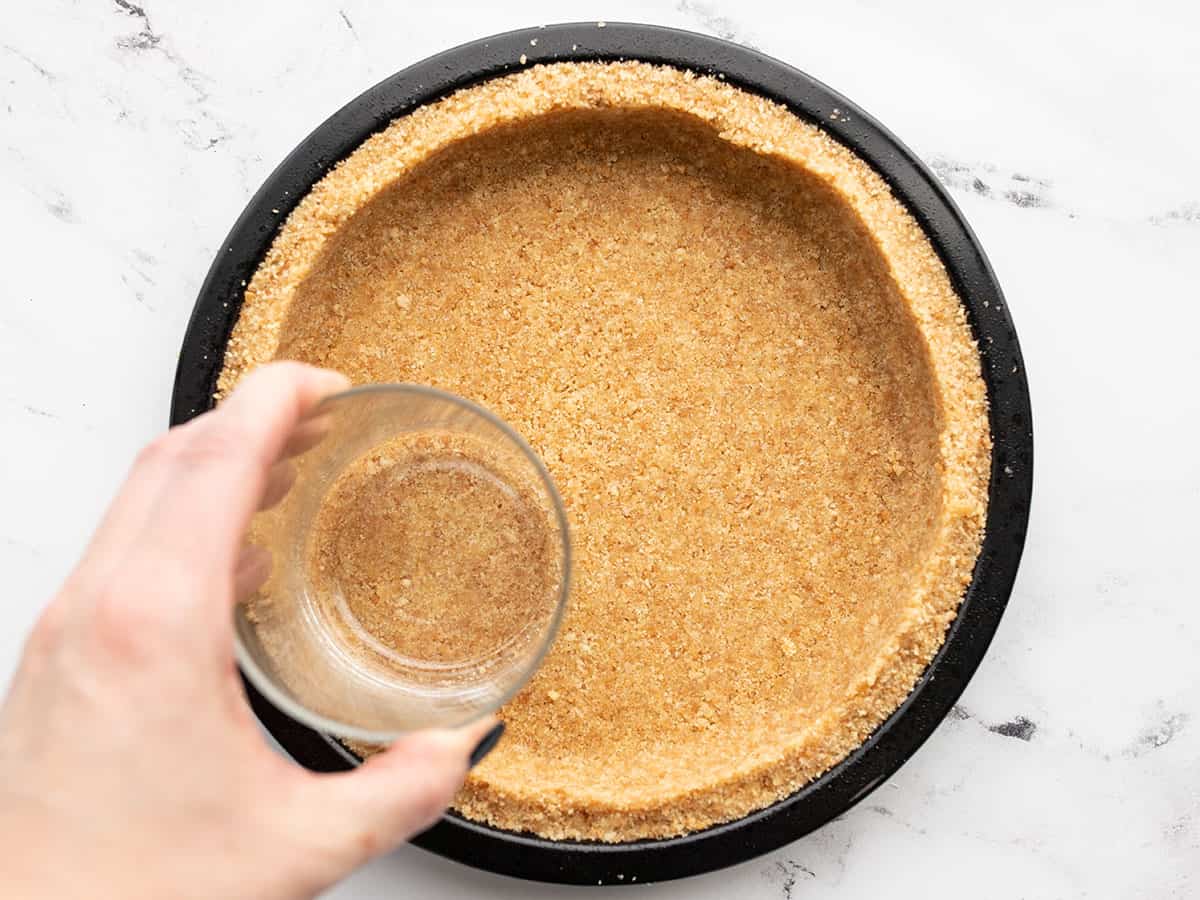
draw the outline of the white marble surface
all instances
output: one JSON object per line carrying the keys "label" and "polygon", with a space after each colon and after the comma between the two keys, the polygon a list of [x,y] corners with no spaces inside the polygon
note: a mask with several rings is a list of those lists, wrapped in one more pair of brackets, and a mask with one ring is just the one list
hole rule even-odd
{"label": "white marble surface", "polygon": [[[520,25],[599,18],[649,21],[723,35],[789,61],[852,97],[910,143],[946,181],[992,258],[1021,334],[1033,389],[1037,442],[1036,498],[1024,565],[993,649],[952,717],[897,776],[841,820],[778,852],[721,873],[638,891],[653,898],[1052,897],[1180,898],[1200,895],[1200,595],[1195,570],[1200,495],[1198,367],[1200,363],[1200,12],[1187,2],[1058,5],[1024,0],[970,10],[952,1],[812,3],[717,0],[402,4],[357,0],[271,3],[37,0],[0,8],[0,434],[0,564],[8,585],[0,605],[0,686],[7,682],[26,629],[68,569],[136,448],[164,425],[175,358],[194,296],[218,244],[254,189],[284,154],[327,114],[377,80],[433,51]],[[503,880],[406,848],[335,889],[334,897],[561,897],[569,890]]]}

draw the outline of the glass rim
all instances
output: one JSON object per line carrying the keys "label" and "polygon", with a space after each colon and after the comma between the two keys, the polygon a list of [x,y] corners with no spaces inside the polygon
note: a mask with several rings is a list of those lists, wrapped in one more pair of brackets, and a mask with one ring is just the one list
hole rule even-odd
{"label": "glass rim", "polygon": [[[520,434],[492,411],[473,401],[448,391],[428,385],[412,383],[372,383],[357,386],[328,395],[318,403],[316,410],[360,396],[375,393],[408,394],[440,399],[480,417],[500,430],[505,437],[513,442],[532,465],[550,497],[556,523],[562,536],[561,566],[562,577],[549,624],[538,648],[511,687],[500,694],[496,702],[458,721],[430,727],[457,728],[495,712],[512,698],[525,686],[540,667],[557,637],[566,608],[572,573],[572,551],[570,531],[563,501],[543,460]],[[377,731],[357,727],[313,711],[296,699],[259,665],[243,641],[239,630],[234,628],[235,658],[239,668],[255,688],[273,705],[299,723],[326,735],[371,743],[386,744],[417,730]],[[239,603],[235,615],[242,614],[243,605]]]}

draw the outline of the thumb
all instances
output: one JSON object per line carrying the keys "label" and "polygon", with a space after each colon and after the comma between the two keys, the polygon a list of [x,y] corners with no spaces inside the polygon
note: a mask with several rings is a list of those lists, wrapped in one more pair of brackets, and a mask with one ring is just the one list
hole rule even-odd
{"label": "thumb", "polygon": [[315,796],[311,799],[332,832],[329,837],[342,846],[348,869],[389,851],[437,821],[460,788],[469,769],[497,744],[505,725],[490,717],[459,729],[418,731],[400,738],[385,751],[374,756],[353,772],[322,776],[313,782]]}

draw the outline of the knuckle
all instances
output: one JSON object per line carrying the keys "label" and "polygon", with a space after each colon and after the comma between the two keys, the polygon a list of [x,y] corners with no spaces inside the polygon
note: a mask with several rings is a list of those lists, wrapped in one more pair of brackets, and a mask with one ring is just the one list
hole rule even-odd
{"label": "knuckle", "polygon": [[98,632],[116,631],[125,632],[136,619],[134,605],[124,591],[108,587],[99,591],[94,601],[93,616],[94,629]]}
{"label": "knuckle", "polygon": [[66,626],[66,612],[62,603],[55,599],[40,614],[31,631],[26,646],[26,652],[31,655],[42,656],[50,654],[62,644]]}
{"label": "knuckle", "polygon": [[97,595],[92,612],[91,633],[91,645],[107,659],[134,664],[143,664],[152,657],[162,642],[157,639],[156,617],[152,606],[148,609],[134,593],[107,587]]}
{"label": "knuckle", "polygon": [[175,469],[207,467],[213,464],[249,459],[255,446],[254,436],[234,417],[217,410],[184,425],[173,428],[153,440],[140,451],[134,467],[149,468],[167,467]]}
{"label": "knuckle", "polygon": [[203,466],[237,459],[244,454],[251,443],[238,424],[216,416],[213,421],[206,423],[206,427],[198,429],[181,442],[175,453],[175,459],[185,466]]}
{"label": "knuckle", "polygon": [[140,637],[136,629],[128,622],[118,622],[112,617],[98,618],[92,633],[92,647],[103,659],[136,664],[144,662],[147,657],[147,650],[144,642]]}
{"label": "knuckle", "polygon": [[135,461],[135,468],[154,468],[166,464],[171,459],[178,436],[177,430],[173,429],[157,437],[149,443],[139,452]]}

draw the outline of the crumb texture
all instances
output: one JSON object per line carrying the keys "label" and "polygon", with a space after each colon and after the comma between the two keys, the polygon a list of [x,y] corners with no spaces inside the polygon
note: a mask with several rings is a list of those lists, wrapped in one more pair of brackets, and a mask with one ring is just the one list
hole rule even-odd
{"label": "crumb texture", "polygon": [[560,586],[558,547],[550,512],[507,460],[482,438],[447,432],[416,432],[398,436],[364,454],[339,475],[320,507],[308,545],[307,562],[318,615],[336,627],[348,652],[366,655],[370,663],[393,658],[448,664],[490,659],[508,645],[526,646],[525,634],[551,617]]}
{"label": "crumb texture", "polygon": [[834,140],[775,104],[710,78],[639,63],[542,65],[467,89],[395,121],[336,168],[298,205],[249,285],[218,387],[223,395],[249,369],[275,357],[299,359],[339,369],[357,381],[425,382],[477,399],[514,425],[544,458],[564,498],[573,530],[575,567],[570,608],[559,640],[533,682],[505,708],[506,740],[472,774],[455,805],[468,817],[549,837],[618,841],[675,835],[736,818],[785,796],[841,760],[901,703],[942,641],[975,564],[985,512],[990,446],[979,358],[960,304],[929,241],[874,171]]}

